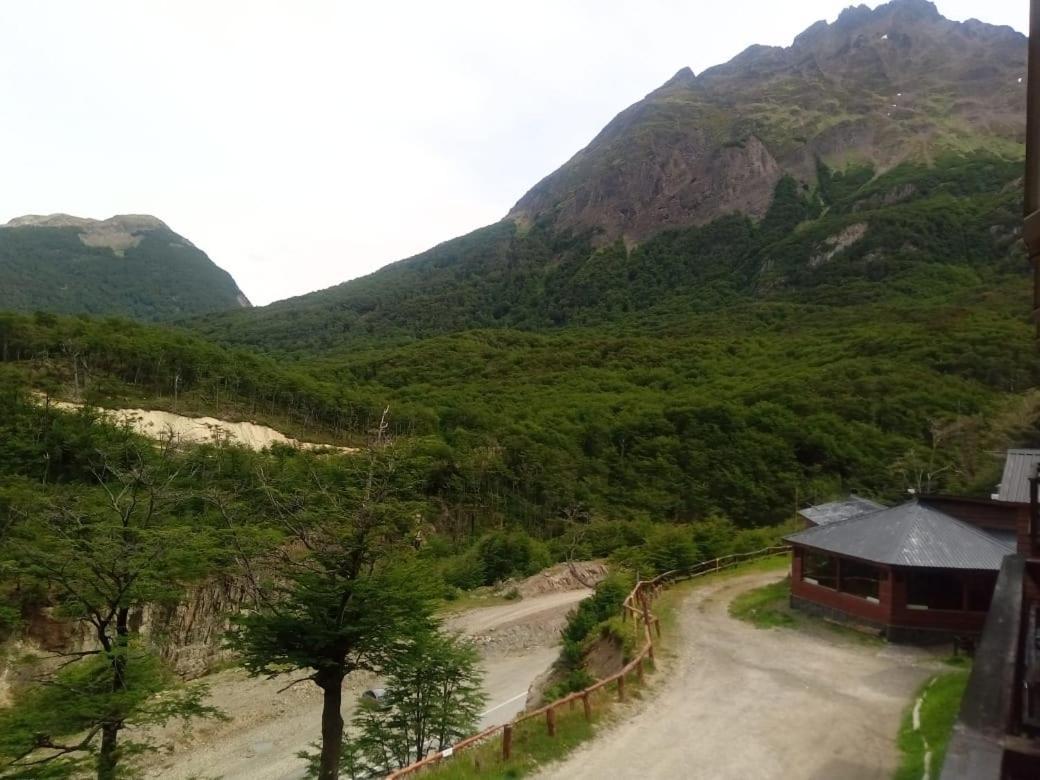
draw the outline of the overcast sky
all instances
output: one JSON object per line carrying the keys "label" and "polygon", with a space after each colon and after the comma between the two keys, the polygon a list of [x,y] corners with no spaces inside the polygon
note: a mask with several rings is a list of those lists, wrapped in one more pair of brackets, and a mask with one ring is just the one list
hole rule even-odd
{"label": "overcast sky", "polygon": [[[336,284],[501,218],[527,189],[585,145],[614,115],[688,65],[696,72],[729,59],[752,43],[788,45],[796,34],[820,18],[833,21],[846,4],[840,0],[711,0],[584,0],[357,2],[227,0],[17,1],[0,1],[0,223],[21,214],[63,212],[102,219],[117,213],[153,213],[200,247],[232,275],[257,305]],[[970,17],[1027,30],[1026,0],[938,0],[939,11],[958,21]]]}

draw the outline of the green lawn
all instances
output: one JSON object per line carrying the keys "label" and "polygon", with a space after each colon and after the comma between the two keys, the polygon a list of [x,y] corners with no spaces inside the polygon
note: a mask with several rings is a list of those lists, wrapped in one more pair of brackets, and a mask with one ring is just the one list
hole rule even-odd
{"label": "green lawn", "polygon": [[[969,668],[961,668],[938,674],[925,684],[904,715],[898,738],[898,745],[902,754],[901,763],[895,775],[895,780],[918,780],[924,776],[926,752],[931,752],[928,768],[930,777],[937,776],[942,766],[948,741],[957,715],[970,672]],[[919,729],[914,729],[914,713],[918,698],[924,694],[919,713]]]}
{"label": "green lawn", "polygon": [[829,635],[858,643],[879,644],[885,642],[878,633],[814,616],[791,607],[789,602],[791,582],[787,579],[748,591],[737,596],[730,604],[729,613],[732,617],[748,622],[757,627],[764,629],[784,627],[810,632],[825,632]]}
{"label": "green lawn", "polygon": [[756,627],[765,628],[794,625],[796,621],[788,605],[790,590],[789,580],[785,579],[738,595],[730,604],[729,611],[731,616],[753,623]]}

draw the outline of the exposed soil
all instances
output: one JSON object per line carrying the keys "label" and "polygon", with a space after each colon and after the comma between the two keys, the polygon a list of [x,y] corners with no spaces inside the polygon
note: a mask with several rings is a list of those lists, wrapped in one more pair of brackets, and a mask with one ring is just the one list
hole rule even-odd
{"label": "exposed soil", "polygon": [[[274,444],[288,445],[304,449],[332,450],[349,454],[357,452],[355,448],[301,442],[267,426],[249,422],[233,422],[210,417],[191,417],[161,410],[129,409],[101,409],[103,414],[117,424],[128,424],[136,433],[153,438],[171,435],[186,443],[210,443],[226,441],[256,450],[263,450]],[[74,412],[83,404],[50,400],[50,406]]]}
{"label": "exposed soil", "polygon": [[606,564],[601,561],[576,561],[557,564],[525,579],[517,585],[517,591],[522,597],[527,598],[553,592],[557,592],[594,587],[607,576],[608,570]]}
{"label": "exposed soil", "polygon": [[803,632],[787,628],[761,629],[728,616],[727,606],[736,594],[778,580],[778,573],[760,573],[715,582],[693,591],[680,608],[675,656],[666,660],[648,699],[632,704],[617,725],[540,775],[541,780],[560,779],[639,778],[808,778],[812,780],[877,780],[890,778],[899,760],[895,743],[901,716],[917,689],[935,669],[934,655],[919,649],[861,642],[828,632]]}

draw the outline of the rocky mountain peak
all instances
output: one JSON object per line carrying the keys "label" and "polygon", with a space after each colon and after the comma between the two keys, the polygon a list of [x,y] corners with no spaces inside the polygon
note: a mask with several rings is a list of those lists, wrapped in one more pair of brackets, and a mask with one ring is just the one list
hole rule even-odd
{"label": "rocky mountain peak", "polygon": [[558,229],[596,233],[598,243],[622,238],[631,245],[663,229],[703,224],[726,213],[741,212],[756,220],[766,214],[777,180],[787,174],[811,188],[820,159],[833,167],[867,163],[880,172],[910,158],[927,160],[946,149],[964,151],[983,148],[1015,156],[1021,153],[1024,125],[1026,37],[1010,29],[973,21],[961,23],[945,19],[929,0],[895,0],[872,9],[862,4],[845,9],[835,22],[818,21],[795,38],[790,47],[750,46],[730,61],[696,75],[684,67],[656,91],[619,114],[590,144],[520,199],[507,217],[521,223],[550,218]]}
{"label": "rocky mountain peak", "polygon": [[[13,219],[1,227],[6,229],[23,228],[79,228],[79,239],[86,246],[110,248],[117,256],[123,256],[126,250],[139,245],[145,233],[160,230],[172,232],[164,222],[153,216],[136,214],[126,215],[117,215],[105,220],[78,217],[62,213],[47,215],[27,215]],[[177,236],[182,243],[191,246],[187,240]]]}
{"label": "rocky mountain peak", "polygon": [[687,66],[682,68],[670,79],[664,83],[660,89],[691,87],[696,84],[696,77],[692,69]]}

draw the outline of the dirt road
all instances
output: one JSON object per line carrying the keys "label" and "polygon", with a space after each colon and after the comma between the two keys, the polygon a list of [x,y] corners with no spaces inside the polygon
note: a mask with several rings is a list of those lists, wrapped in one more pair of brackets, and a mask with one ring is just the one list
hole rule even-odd
{"label": "dirt road", "polygon": [[[226,722],[199,722],[191,733],[179,734],[172,726],[155,736],[162,742],[173,740],[173,747],[154,761],[146,776],[174,780],[221,777],[231,780],[294,780],[303,777],[303,763],[295,754],[309,748],[319,735],[321,700],[319,689],[309,682],[278,693],[293,677],[274,680],[252,679],[237,669],[210,675],[211,700],[232,719]],[[557,658],[559,633],[568,611],[591,591],[571,590],[463,612],[447,620],[449,629],[471,635],[482,650],[486,692],[490,698],[481,724],[487,726],[508,721],[523,708],[529,684]],[[345,684],[344,714],[349,723],[359,693],[378,683],[370,674],[352,675]]]}
{"label": "dirt road", "polygon": [[823,630],[817,636],[789,629],[761,630],[728,616],[727,605],[737,593],[778,580],[777,573],[750,575],[707,584],[691,593],[680,610],[676,658],[667,659],[663,675],[647,700],[636,703],[628,716],[563,762],[547,768],[540,780],[580,780],[665,778],[859,780],[891,778],[897,762],[895,742],[901,715],[916,690],[936,668],[933,656],[915,649],[864,644]]}

